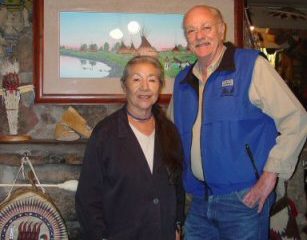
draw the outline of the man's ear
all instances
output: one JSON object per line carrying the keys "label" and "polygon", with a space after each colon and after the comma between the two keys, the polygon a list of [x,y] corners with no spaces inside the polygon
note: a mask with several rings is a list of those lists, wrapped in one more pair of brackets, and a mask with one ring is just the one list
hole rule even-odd
{"label": "man's ear", "polygon": [[218,29],[221,40],[224,40],[226,35],[226,24],[225,23],[221,23],[220,25],[219,23],[219,28]]}

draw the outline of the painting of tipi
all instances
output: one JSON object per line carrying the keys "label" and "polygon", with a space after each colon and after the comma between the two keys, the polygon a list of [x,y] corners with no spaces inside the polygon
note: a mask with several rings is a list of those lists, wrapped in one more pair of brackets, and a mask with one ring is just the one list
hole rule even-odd
{"label": "painting of tipi", "polygon": [[154,57],[158,56],[158,51],[152,46],[151,45],[147,39],[143,34],[141,37],[141,44],[137,50],[137,54],[140,55],[145,55],[154,56]]}
{"label": "painting of tipi", "polygon": [[185,66],[194,62],[195,58],[188,49],[181,26],[183,15],[179,14],[143,14],[86,12],[79,11],[77,12],[60,12],[60,47],[59,51],[60,61],[60,78],[65,79],[77,78],[82,79],[95,78],[99,79],[120,77],[127,61],[134,56],[139,55],[147,55],[157,57],[165,67],[166,78],[172,78]]}

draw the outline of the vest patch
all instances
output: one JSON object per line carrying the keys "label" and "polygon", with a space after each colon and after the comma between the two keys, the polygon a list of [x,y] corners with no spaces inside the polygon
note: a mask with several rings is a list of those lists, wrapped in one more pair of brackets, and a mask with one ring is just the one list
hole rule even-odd
{"label": "vest patch", "polygon": [[222,83],[222,96],[228,96],[233,95],[234,91],[234,80],[232,79],[226,79],[228,80],[223,80]]}

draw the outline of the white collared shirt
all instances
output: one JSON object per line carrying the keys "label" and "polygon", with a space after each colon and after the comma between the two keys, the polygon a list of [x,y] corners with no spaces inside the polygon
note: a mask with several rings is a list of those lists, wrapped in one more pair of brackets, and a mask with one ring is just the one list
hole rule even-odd
{"label": "white collared shirt", "polygon": [[149,135],[148,136],[139,131],[139,130],[130,123],[129,124],[135,135],[140,145],[148,164],[151,173],[153,173],[154,153],[155,133],[155,130]]}

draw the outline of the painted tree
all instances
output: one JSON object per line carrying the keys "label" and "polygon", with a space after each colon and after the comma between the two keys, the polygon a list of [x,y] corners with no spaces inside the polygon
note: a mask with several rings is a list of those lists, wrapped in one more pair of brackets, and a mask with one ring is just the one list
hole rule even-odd
{"label": "painted tree", "polygon": [[87,44],[81,44],[80,49],[80,51],[87,51],[88,49],[88,48]]}
{"label": "painted tree", "polygon": [[108,52],[110,50],[110,46],[108,42],[105,42],[103,48],[103,50]]}

